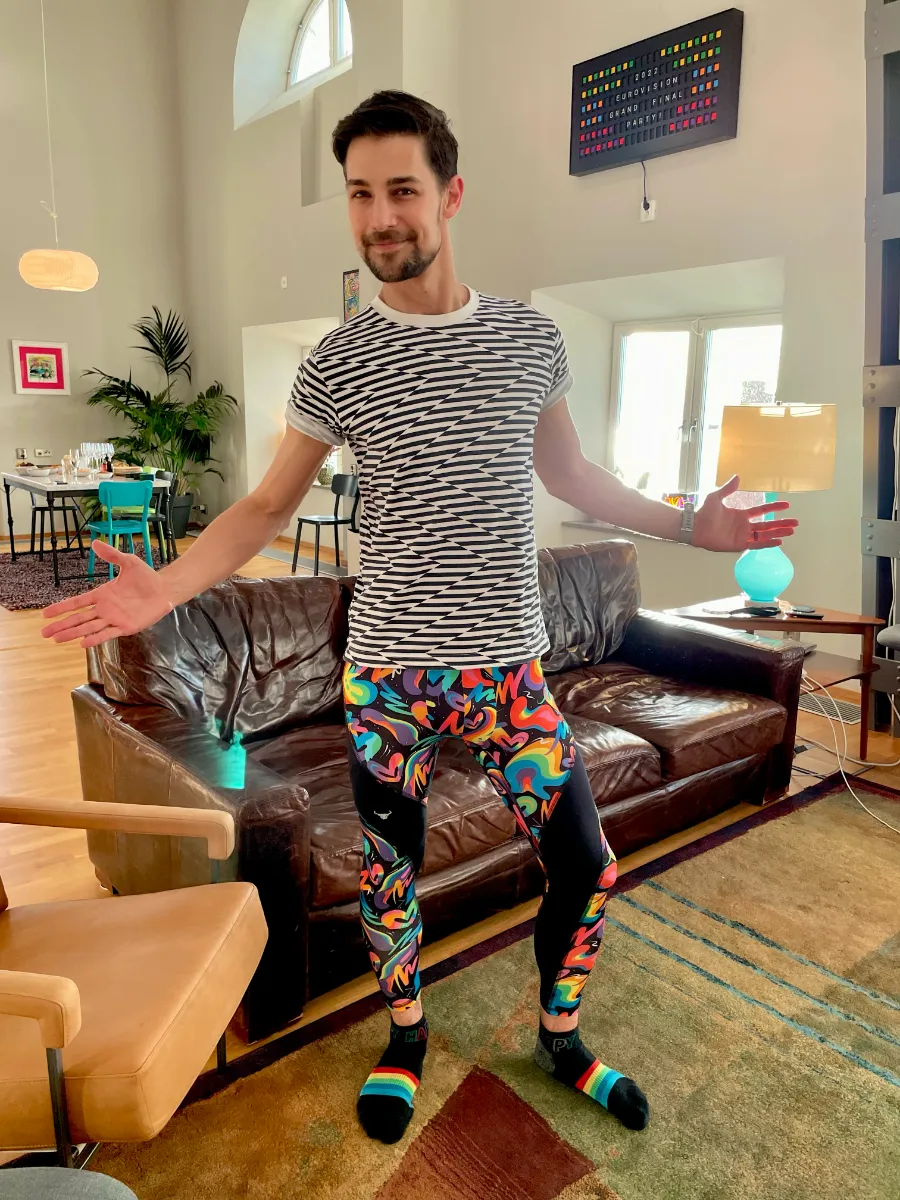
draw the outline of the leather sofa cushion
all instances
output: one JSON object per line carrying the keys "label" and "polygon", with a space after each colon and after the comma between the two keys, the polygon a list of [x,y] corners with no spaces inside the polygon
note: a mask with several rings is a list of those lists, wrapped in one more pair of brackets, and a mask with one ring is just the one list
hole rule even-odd
{"label": "leather sofa cushion", "polygon": [[622,540],[611,540],[584,545],[542,549],[537,556],[542,613],[551,645],[541,660],[548,674],[595,664],[612,656],[622,644],[629,624],[641,605],[636,549],[633,543]]}
{"label": "leather sofa cushion", "polygon": [[[304,788],[310,796],[309,828],[310,844],[310,905],[314,910],[352,901],[357,896],[362,862],[362,840],[359,821],[352,795],[347,760],[347,733],[342,723],[298,728],[263,746],[248,747],[248,752],[255,760]],[[470,773],[467,762],[448,767],[454,748],[448,743],[443,746],[432,781],[428,804],[428,830],[423,875],[478,856],[517,837],[518,831],[512,816],[474,761]]]}
{"label": "leather sofa cushion", "polygon": [[180,607],[150,629],[136,635],[112,641],[89,652],[90,681],[101,686],[108,699],[129,704],[159,704],[188,721],[206,722],[226,742],[236,733],[244,740],[272,735],[303,721],[321,720],[327,712],[340,710],[343,654],[347,636],[347,597],[338,580],[321,577],[300,579],[289,577],[260,580],[235,580],[216,586]]}
{"label": "leather sofa cushion", "polygon": [[646,673],[623,662],[608,662],[592,668],[568,672],[550,679],[550,687],[562,711],[621,728],[659,748],[664,780],[679,779],[766,752],[779,743],[785,731],[786,710],[772,701],[742,693],[704,687]]}
{"label": "leather sofa cushion", "polygon": [[[347,740],[343,724],[300,727],[265,744],[247,747],[253,760],[308,791],[310,802],[311,908],[318,909],[350,901],[357,895],[362,859],[362,841],[347,769]],[[464,744],[450,739],[441,748],[428,802],[428,830],[423,876],[475,858],[521,835],[514,819]],[[603,801],[636,795],[661,784],[661,766],[657,749],[630,733],[575,716],[570,723],[583,754],[593,793]]]}
{"label": "leather sofa cushion", "polygon": [[599,806],[613,799],[623,799],[657,788],[662,783],[662,766],[658,750],[647,741],[626,730],[570,713],[564,713],[583,757],[593,796]]}
{"label": "leather sofa cushion", "polygon": [[[428,804],[428,829],[422,874],[427,875],[458,863],[478,858],[491,849],[511,841],[518,833],[513,817],[497,795],[486,777],[468,777],[441,764],[439,759],[432,781]],[[317,909],[351,901],[357,896],[362,863],[362,836],[346,767],[339,772],[326,765],[298,777],[297,781],[308,791],[310,798],[310,908]]]}

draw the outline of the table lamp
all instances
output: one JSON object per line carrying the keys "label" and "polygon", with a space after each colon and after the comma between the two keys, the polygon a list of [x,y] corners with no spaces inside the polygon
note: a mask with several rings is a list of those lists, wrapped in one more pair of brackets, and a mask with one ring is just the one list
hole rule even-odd
{"label": "table lamp", "polygon": [[[837,430],[837,405],[761,405],[725,406],[723,414],[716,486],[721,486],[736,474],[740,477],[741,491],[765,492],[767,504],[777,500],[778,494],[828,490],[833,486]],[[793,580],[794,566],[780,547],[746,551],[735,566],[735,578],[742,592],[754,603],[773,603]]]}

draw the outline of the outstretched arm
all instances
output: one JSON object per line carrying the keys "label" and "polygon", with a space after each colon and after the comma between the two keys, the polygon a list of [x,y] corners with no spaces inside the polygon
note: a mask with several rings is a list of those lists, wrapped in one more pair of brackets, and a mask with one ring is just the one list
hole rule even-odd
{"label": "outstretched arm", "polygon": [[96,555],[120,568],[117,577],[99,588],[48,608],[43,615],[54,620],[43,631],[43,636],[59,642],[78,641],[86,648],[150,627],[177,606],[229,576],[266,546],[285,526],[314,481],[331,447],[290,427],[265,478],[255,490],[212,522],[195,543],[174,563],[157,572],[137,556],[123,554],[103,542],[94,542]]}
{"label": "outstretched arm", "polygon": [[[566,400],[563,399],[542,413],[535,434],[534,463],[537,474],[551,494],[591,517],[620,528],[666,540],[678,541],[682,518],[679,511],[661,501],[651,500],[625,485],[610,472],[585,458]],[[777,516],[790,507],[785,501],[745,510],[732,509],[723,504],[724,499],[739,489],[739,479],[733,478],[721,488],[711,493],[697,511],[692,544],[706,550],[732,552],[776,546],[793,533],[798,521]],[[773,521],[758,522],[769,513],[777,514]]]}

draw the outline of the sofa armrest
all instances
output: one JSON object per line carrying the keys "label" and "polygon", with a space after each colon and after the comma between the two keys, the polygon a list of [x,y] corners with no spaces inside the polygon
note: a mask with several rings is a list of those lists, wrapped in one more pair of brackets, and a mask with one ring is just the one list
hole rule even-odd
{"label": "sofa armrest", "polygon": [[72,980],[64,977],[16,971],[0,970],[0,1015],[30,1018],[38,1021],[44,1046],[49,1049],[62,1049],[72,1041],[81,1028],[82,1018],[79,989]]}
{"label": "sofa armrest", "polygon": [[799,644],[781,645],[747,632],[729,630],[642,609],[631,622],[617,657],[649,672],[705,686],[738,691],[772,700],[787,711],[785,730],[781,743],[770,752],[766,790],[769,799],[783,795],[790,783],[796,737],[804,654]]}
{"label": "sofa armrest", "polygon": [[[240,744],[226,745],[211,731],[156,705],[130,705],[109,701],[96,685],[85,685],[72,693],[83,790],[85,800],[223,810],[234,818],[236,851],[222,866],[220,879],[243,879],[256,885],[269,930],[268,942],[244,1003],[242,1016],[249,1041],[269,1035],[301,1014],[305,1001],[310,854],[309,797],[307,791],[253,760]],[[206,883],[209,879],[208,862],[191,840],[93,832],[88,835],[89,854],[102,879],[124,894],[138,894]]]}
{"label": "sofa armrest", "polygon": [[275,772],[253,760],[239,742],[225,744],[212,729],[185,719],[157,705],[134,705],[107,700],[100,687],[85,684],[72,694],[85,800],[222,809],[238,819],[245,806],[273,789],[293,796],[302,810],[309,804],[305,789],[291,785]]}
{"label": "sofa armrest", "polygon": [[729,630],[642,609],[629,624],[623,644],[616,657],[652,673],[703,685],[761,696],[779,703],[789,711],[796,710],[799,700],[804,654],[799,644],[782,646],[747,632]]}

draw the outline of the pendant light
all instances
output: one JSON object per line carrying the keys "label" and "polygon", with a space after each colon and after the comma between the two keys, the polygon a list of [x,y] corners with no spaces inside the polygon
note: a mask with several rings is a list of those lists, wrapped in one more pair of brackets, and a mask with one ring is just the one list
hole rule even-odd
{"label": "pendant light", "polygon": [[19,260],[19,272],[23,280],[32,287],[45,290],[80,292],[88,291],[98,283],[99,273],[97,265],[90,257],[80,252],[60,249],[59,242],[51,134],[44,1],[41,0],[41,13],[45,98],[51,194],[51,204],[42,201],[41,205],[50,214],[54,224],[55,248],[30,250]]}

